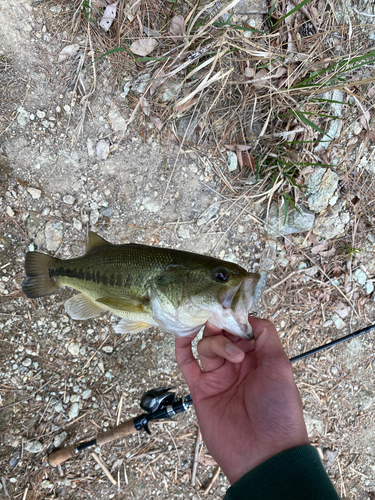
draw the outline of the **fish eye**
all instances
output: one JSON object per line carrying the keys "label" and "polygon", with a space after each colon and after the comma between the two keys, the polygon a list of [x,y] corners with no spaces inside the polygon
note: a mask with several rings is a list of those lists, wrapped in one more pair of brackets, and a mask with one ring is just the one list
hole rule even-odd
{"label": "fish eye", "polygon": [[219,269],[214,272],[213,277],[216,281],[220,282],[224,282],[228,281],[230,275],[228,270],[223,268],[224,269]]}

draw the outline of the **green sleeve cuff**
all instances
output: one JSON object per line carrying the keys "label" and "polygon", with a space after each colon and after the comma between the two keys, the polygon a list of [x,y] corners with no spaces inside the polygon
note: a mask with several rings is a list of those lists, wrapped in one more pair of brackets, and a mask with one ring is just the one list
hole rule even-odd
{"label": "green sleeve cuff", "polygon": [[249,472],[228,489],[224,500],[340,500],[338,495],[323,466],[317,451],[313,446],[307,445],[287,450],[269,459]]}

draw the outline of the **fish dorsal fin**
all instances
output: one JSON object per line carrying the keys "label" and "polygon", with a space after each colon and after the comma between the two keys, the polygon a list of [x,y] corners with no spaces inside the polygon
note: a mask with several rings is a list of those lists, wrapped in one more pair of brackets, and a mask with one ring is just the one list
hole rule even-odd
{"label": "fish dorsal fin", "polygon": [[136,313],[145,312],[145,306],[149,303],[149,299],[135,297],[123,295],[124,296],[109,296],[96,299],[96,302],[103,304],[107,307],[111,309],[117,309],[123,311],[134,312]]}
{"label": "fish dorsal fin", "polygon": [[97,234],[91,231],[89,231],[88,236],[88,240],[86,246],[86,252],[87,252],[93,248],[105,245],[111,245],[111,243],[110,243],[103,238]]}

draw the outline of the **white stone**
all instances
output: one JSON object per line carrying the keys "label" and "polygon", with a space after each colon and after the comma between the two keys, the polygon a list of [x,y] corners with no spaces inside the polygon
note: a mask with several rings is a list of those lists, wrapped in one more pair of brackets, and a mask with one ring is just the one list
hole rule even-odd
{"label": "white stone", "polygon": [[91,389],[86,389],[82,394],[82,398],[83,400],[87,400],[91,395],[92,391]]}
{"label": "white stone", "polygon": [[81,344],[79,343],[74,342],[70,343],[68,347],[68,351],[74,356],[78,356]]}
{"label": "white stone", "polygon": [[309,436],[313,436],[317,433],[321,435],[324,433],[324,425],[323,421],[315,418],[308,414],[304,414],[304,418],[306,425],[307,431]]}
{"label": "white stone", "polygon": [[111,346],[103,346],[102,350],[107,353],[112,353],[113,351],[113,347]]}
{"label": "white stone", "polygon": [[8,206],[6,210],[6,212],[9,217],[13,217],[14,216],[14,212],[10,206]]}
{"label": "white stone", "polygon": [[28,441],[24,446],[25,449],[30,453],[35,453],[33,454],[39,453],[42,449],[42,443],[41,443],[38,441]]}
{"label": "white stone", "polygon": [[77,220],[79,219],[73,218],[73,225],[74,229],[75,229],[79,231],[83,230],[82,229],[82,225],[81,221]]}
{"label": "white stone", "polygon": [[145,197],[142,203],[143,205],[149,212],[154,213],[158,212],[160,209],[161,208],[160,204],[157,200],[153,200],[150,198],[149,197]]}
{"label": "white stone", "polygon": [[55,435],[54,442],[54,446],[55,448],[59,448],[64,441],[66,440],[68,435],[67,434],[64,430],[62,433],[56,436]]}
{"label": "white stone", "polygon": [[374,290],[374,286],[373,282],[367,282],[364,288],[365,288],[365,290],[366,294],[371,294]]}
{"label": "white stone", "polygon": [[42,119],[45,118],[46,114],[46,113],[40,110],[37,110],[36,114],[38,118]]}
{"label": "white stone", "polygon": [[231,151],[232,152],[228,152],[228,168],[231,172],[236,170],[237,169],[238,161],[237,155],[236,153]]}
{"label": "white stone", "polygon": [[96,224],[99,218],[100,214],[98,210],[97,209],[90,211],[90,224],[92,225]]}
{"label": "white stone", "polygon": [[179,236],[184,239],[189,239],[190,237],[190,233],[186,225],[180,225],[177,231],[178,236]]}
{"label": "white stone", "polygon": [[65,195],[63,198],[64,203],[71,205],[73,205],[75,201],[75,198],[71,195]]}
{"label": "white stone", "polygon": [[36,188],[28,187],[27,190],[34,200],[35,199],[39,199],[41,196],[41,190],[40,190]]}
{"label": "white stone", "polygon": [[22,365],[26,367],[27,367],[31,366],[32,362],[33,361],[29,358],[25,358],[22,362]]}
{"label": "white stone", "polygon": [[77,417],[79,412],[79,404],[80,403],[76,402],[72,404],[70,408],[69,413],[68,415],[69,419],[73,419]]}
{"label": "white stone", "polygon": [[46,246],[49,251],[57,251],[60,246],[62,242],[63,232],[63,226],[61,222],[55,222],[49,221],[45,227],[45,232]]}
{"label": "white stone", "polygon": [[366,273],[363,272],[362,269],[358,268],[353,274],[353,279],[359,283],[361,285],[365,285],[367,278]]}
{"label": "white stone", "polygon": [[109,151],[110,147],[109,142],[103,139],[96,144],[96,154],[99,160],[103,160],[107,159],[109,155]]}

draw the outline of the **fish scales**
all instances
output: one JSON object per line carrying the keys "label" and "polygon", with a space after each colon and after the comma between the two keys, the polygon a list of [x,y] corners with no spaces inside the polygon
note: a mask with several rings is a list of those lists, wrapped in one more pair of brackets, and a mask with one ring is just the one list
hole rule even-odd
{"label": "fish scales", "polygon": [[151,326],[159,326],[177,335],[193,335],[209,320],[217,326],[237,335],[249,338],[252,329],[248,321],[248,312],[252,306],[254,294],[260,277],[257,273],[250,273],[236,264],[207,256],[176,250],[136,244],[114,245],[90,231],[86,254],[78,258],[63,260],[36,252],[27,252],[25,261],[26,277],[22,287],[27,297],[34,298],[52,293],[62,286],[69,286],[81,292],[65,302],[65,310],[74,319],[88,319],[96,316],[107,310],[123,318],[114,330],[119,333],[140,331]]}

